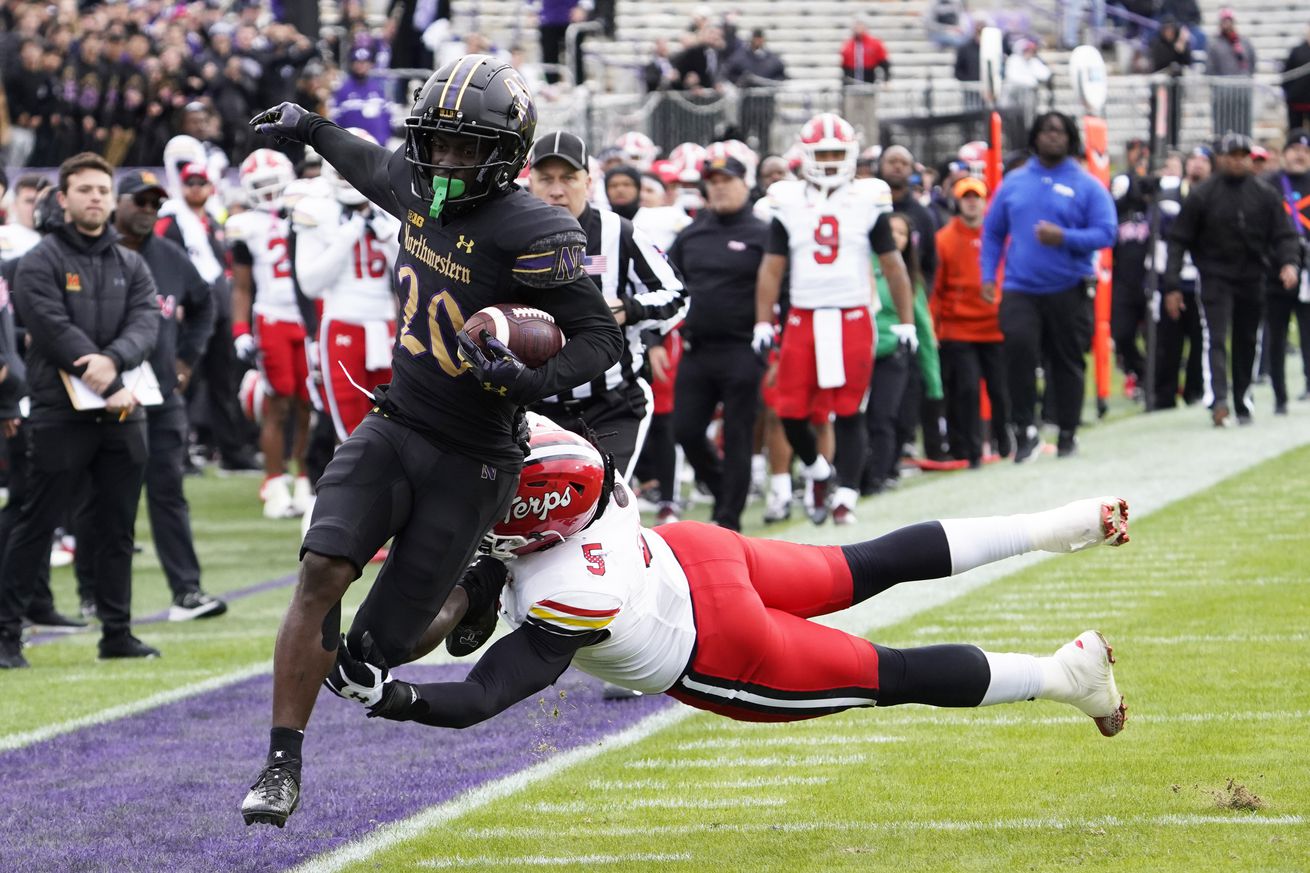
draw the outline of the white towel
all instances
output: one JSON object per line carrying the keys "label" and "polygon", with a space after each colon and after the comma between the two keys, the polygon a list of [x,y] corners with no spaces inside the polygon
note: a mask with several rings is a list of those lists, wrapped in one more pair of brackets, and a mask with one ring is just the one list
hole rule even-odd
{"label": "white towel", "polygon": [[391,331],[391,323],[386,321],[371,320],[364,323],[365,337],[365,368],[370,371],[390,369],[392,362],[393,335]]}
{"label": "white towel", "polygon": [[818,387],[822,389],[842,387],[846,382],[842,340],[842,310],[838,308],[825,308],[814,310],[813,325]]}
{"label": "white towel", "polygon": [[212,285],[222,273],[223,269],[214,254],[203,224],[190,208],[174,199],[169,199],[161,206],[160,216],[173,216],[177,222],[184,244],[193,264],[204,280]]}

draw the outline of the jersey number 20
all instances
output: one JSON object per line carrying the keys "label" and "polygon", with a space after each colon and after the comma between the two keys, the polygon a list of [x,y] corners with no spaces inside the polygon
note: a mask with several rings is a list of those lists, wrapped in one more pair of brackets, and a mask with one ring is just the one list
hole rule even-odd
{"label": "jersey number 20", "polygon": [[439,317],[443,310],[453,330],[457,332],[463,328],[464,319],[450,291],[445,289],[431,297],[424,308],[427,316],[429,345],[425,346],[423,342],[413,331],[415,317],[420,307],[419,277],[414,269],[407,265],[398,270],[398,280],[405,297],[400,334],[400,343],[413,357],[418,357],[430,351],[443,371],[453,377],[459,375],[468,365],[459,360],[448,346],[442,334]]}

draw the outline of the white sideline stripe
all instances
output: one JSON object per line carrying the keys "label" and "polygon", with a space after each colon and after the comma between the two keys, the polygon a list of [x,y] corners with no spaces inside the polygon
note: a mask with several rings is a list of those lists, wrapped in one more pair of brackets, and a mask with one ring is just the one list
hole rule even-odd
{"label": "white sideline stripe", "polygon": [[181,687],[160,692],[145,698],[105,709],[98,712],[28,731],[0,737],[0,753],[47,740],[65,733],[131,716],[144,711],[210,692],[253,677],[269,673],[272,668],[271,660]]}
{"label": "white sideline stripe", "polygon": [[[697,782],[695,787],[699,789],[723,790],[728,789],[746,789],[803,785],[823,785],[831,781],[828,777],[818,776],[773,776],[767,777],[705,781]],[[590,780],[587,787],[592,790],[610,790],[623,791],[646,790],[685,790],[685,785],[665,779],[644,778],[623,780]]]}
{"label": "white sideline stripe", "polygon": [[828,734],[810,737],[781,736],[767,737],[735,737],[703,739],[676,744],[673,748],[679,751],[718,749],[753,748],[763,746],[780,746],[789,747],[892,743],[906,741],[904,736]]}
{"label": "white sideline stripe", "polygon": [[611,855],[598,854],[560,857],[550,856],[521,856],[517,857],[491,856],[441,858],[420,861],[418,866],[429,869],[445,869],[457,867],[489,867],[499,870],[511,870],[521,866],[560,866],[605,865],[637,862],[648,863],[662,863],[688,861],[693,858],[689,853],[632,853],[634,854]]}
{"label": "white sideline stripe", "polygon": [[693,768],[742,767],[784,767],[788,768],[853,764],[867,763],[867,757],[862,754],[846,755],[776,756],[751,757],[747,756],[700,758],[691,759],[683,758],[644,758],[628,762],[623,766],[634,769],[654,769],[667,768],[675,770]]}
{"label": "white sideline stripe", "polygon": [[519,839],[572,837],[683,836],[700,833],[811,832],[825,831],[910,833],[929,832],[1068,831],[1133,827],[1197,827],[1218,825],[1280,827],[1305,824],[1306,820],[1302,815],[1264,816],[1256,814],[1236,813],[1230,815],[1172,814],[1133,817],[1067,818],[1050,817],[985,820],[876,821],[872,822],[828,821],[733,823],[696,823],[665,825],[561,826],[517,827],[506,826],[466,830],[462,835],[475,839]]}
{"label": "white sideline stripe", "polygon": [[598,811],[598,804],[603,804],[607,812],[616,808],[630,810],[655,808],[672,809],[713,810],[785,806],[789,802],[785,799],[773,797],[740,797],[711,799],[654,798],[634,799],[620,802],[600,798],[563,802],[544,801],[527,805],[527,809],[536,813],[573,815]]}
{"label": "white sideline stripe", "polygon": [[431,829],[504,797],[509,796],[571,767],[607,752],[634,744],[657,732],[680,722],[698,711],[687,707],[674,707],[649,716],[619,733],[604,737],[597,742],[562,753],[526,769],[478,787],[450,801],[430,807],[414,816],[384,826],[356,842],[330,853],[311,858],[288,873],[333,873]]}

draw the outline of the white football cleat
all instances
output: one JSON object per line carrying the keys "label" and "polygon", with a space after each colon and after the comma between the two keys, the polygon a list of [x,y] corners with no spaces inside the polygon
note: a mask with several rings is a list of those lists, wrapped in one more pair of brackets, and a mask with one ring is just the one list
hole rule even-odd
{"label": "white football cleat", "polygon": [[1035,523],[1032,527],[1034,549],[1060,553],[1076,552],[1099,545],[1119,546],[1129,542],[1128,523],[1128,504],[1124,498],[1108,497],[1083,499],[1031,517]]}
{"label": "white football cleat", "polygon": [[298,514],[295,512],[288,475],[268,478],[261,488],[260,495],[263,502],[263,517],[270,519],[279,519],[291,517]]}
{"label": "white football cleat", "polygon": [[1112,648],[1099,631],[1089,630],[1063,646],[1054,654],[1054,660],[1064,671],[1067,685],[1057,693],[1042,695],[1073,705],[1093,719],[1102,735],[1110,738],[1123,730],[1127,720],[1127,713],[1123,698],[1117,690],[1112,667],[1115,662]]}

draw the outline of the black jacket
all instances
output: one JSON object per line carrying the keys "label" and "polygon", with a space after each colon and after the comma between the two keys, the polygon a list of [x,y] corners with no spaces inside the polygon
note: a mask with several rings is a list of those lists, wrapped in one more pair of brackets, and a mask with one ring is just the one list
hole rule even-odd
{"label": "black jacket", "polygon": [[[179,359],[194,368],[209,339],[214,327],[215,303],[209,286],[200,275],[181,246],[152,234],[147,238],[138,252],[146,261],[157,287],[156,302],[160,317],[158,338],[149,359],[168,406],[180,405],[181,399],[174,394],[177,384],[176,363]],[[177,307],[182,307],[183,319],[178,321]]]}
{"label": "black jacket", "polygon": [[1217,173],[1192,189],[1170,230],[1165,285],[1165,291],[1178,289],[1183,253],[1189,250],[1199,272],[1204,295],[1206,277],[1211,276],[1258,289],[1262,288],[1269,272],[1287,264],[1300,265],[1297,240],[1284,211],[1280,195],[1267,183],[1251,175],[1235,179]]}
{"label": "black jacket", "polygon": [[21,351],[13,315],[10,289],[17,269],[18,259],[13,259],[0,262],[0,364],[8,368],[4,380],[0,382],[0,420],[19,418],[19,400],[27,394],[26,367]]}
{"label": "black jacket", "polygon": [[[156,287],[143,257],[117,244],[118,234],[110,227],[95,239],[87,239],[70,226],[60,226],[20,259],[13,290],[14,303],[31,340],[26,359],[32,401],[31,420],[76,420],[88,414],[74,410],[58,371],[80,374],[83,368],[75,367],[72,361],[86,354],[101,353],[113,360],[120,372],[141,365],[154,346],[159,331]],[[124,386],[119,378],[103,393],[106,398]],[[131,419],[142,420],[145,412],[138,407]]]}
{"label": "black jacket", "polygon": [[737,213],[722,216],[708,209],[701,210],[693,222],[679,233],[669,251],[669,261],[685,278],[692,301],[683,332],[691,346],[738,344],[744,347],[750,345],[755,319],[755,292],[756,276],[765,251],[769,233],[769,225],[754,215],[749,205]]}

